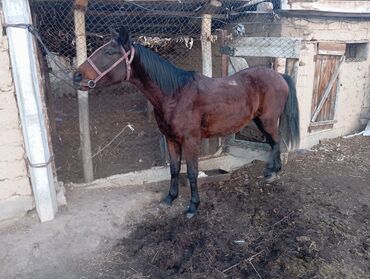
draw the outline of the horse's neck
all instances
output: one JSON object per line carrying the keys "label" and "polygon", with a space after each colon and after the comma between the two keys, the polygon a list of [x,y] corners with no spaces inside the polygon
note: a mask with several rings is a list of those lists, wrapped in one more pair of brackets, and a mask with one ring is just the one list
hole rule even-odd
{"label": "horse's neck", "polygon": [[163,101],[166,96],[160,89],[158,85],[153,81],[149,78],[149,77],[145,72],[144,68],[139,64],[141,63],[133,63],[132,68],[133,72],[133,76],[130,80],[130,82],[138,88],[145,96],[153,106],[155,108],[159,110],[161,110]]}

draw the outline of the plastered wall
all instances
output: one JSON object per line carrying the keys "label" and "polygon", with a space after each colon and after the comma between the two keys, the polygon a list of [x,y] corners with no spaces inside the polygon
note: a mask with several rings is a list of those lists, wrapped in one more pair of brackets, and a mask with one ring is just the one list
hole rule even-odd
{"label": "plastered wall", "polygon": [[[0,59],[1,63],[0,70],[0,220],[6,219],[22,215],[29,210],[33,208],[33,200],[30,183],[24,156],[23,138],[20,123],[18,110],[13,82],[10,67],[7,37],[0,31]],[[0,9],[0,30],[3,30],[2,26],[3,20],[3,16]]]}
{"label": "plastered wall", "polygon": [[302,37],[303,41],[298,72],[297,90],[300,106],[301,134],[301,148],[308,148],[318,143],[320,139],[332,138],[357,132],[361,126],[360,119],[363,112],[368,110],[369,104],[369,71],[370,61],[369,57],[364,61],[346,61],[342,66],[339,76],[339,87],[336,104],[335,117],[337,121],[331,129],[312,132],[308,132],[308,127],[310,122],[315,66],[314,57],[316,54],[316,48],[317,42],[323,41],[328,42],[364,42],[370,40],[370,22],[362,21],[330,19],[312,19],[308,20],[295,18],[283,18],[282,23],[281,36]]}

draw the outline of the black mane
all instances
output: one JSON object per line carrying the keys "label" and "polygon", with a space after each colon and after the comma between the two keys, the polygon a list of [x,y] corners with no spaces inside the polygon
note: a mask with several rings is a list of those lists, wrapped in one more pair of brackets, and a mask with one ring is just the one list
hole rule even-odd
{"label": "black mane", "polygon": [[142,65],[148,75],[160,88],[164,94],[172,96],[180,90],[190,81],[194,79],[195,71],[186,71],[177,67],[164,59],[154,52],[148,48],[142,45],[138,44],[134,44],[135,49],[138,54],[139,58]]}

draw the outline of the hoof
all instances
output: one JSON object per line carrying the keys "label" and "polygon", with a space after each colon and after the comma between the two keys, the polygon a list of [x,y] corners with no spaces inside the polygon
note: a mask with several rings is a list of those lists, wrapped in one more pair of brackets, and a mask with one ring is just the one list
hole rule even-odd
{"label": "hoof", "polygon": [[197,209],[200,203],[198,202],[199,203],[190,202],[190,204],[187,210],[186,215],[187,218],[190,219],[194,217],[196,215]]}
{"label": "hoof", "polygon": [[172,203],[175,198],[170,195],[168,195],[159,205],[160,208],[164,209],[169,208],[172,204]]}
{"label": "hoof", "polygon": [[192,213],[188,213],[187,211],[186,215],[187,219],[191,219],[195,216],[196,212]]}
{"label": "hoof", "polygon": [[265,180],[267,183],[271,183],[273,182],[278,178],[276,172],[273,172],[267,176],[265,176]]}
{"label": "hoof", "polygon": [[162,209],[166,209],[170,207],[171,205],[172,204],[168,204],[163,201],[159,204],[159,208]]}

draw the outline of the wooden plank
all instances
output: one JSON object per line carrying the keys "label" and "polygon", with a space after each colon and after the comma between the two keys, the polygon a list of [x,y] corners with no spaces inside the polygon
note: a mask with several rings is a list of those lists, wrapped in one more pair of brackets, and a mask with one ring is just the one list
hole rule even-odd
{"label": "wooden plank", "polygon": [[[327,101],[327,118],[325,119],[334,119],[335,109],[335,105],[337,93],[338,85],[338,78],[336,78],[333,85]],[[331,59],[329,67],[330,67],[330,71],[332,75],[334,74],[336,69],[339,65],[340,61],[339,57],[335,56],[331,56]]]}
{"label": "wooden plank", "polygon": [[231,42],[227,44],[230,48],[234,50],[231,54],[233,56],[239,56],[244,57],[248,56],[253,57],[259,57],[292,58],[300,58],[301,38],[275,37],[240,37]]}
{"label": "wooden plank", "polygon": [[346,48],[346,44],[345,43],[341,43],[325,42],[319,42],[318,47],[319,50],[337,51],[342,51],[344,53]]}
{"label": "wooden plank", "polygon": [[339,64],[331,78],[324,92],[323,96],[320,101],[319,104],[312,117],[311,122],[315,122],[315,121],[323,106],[326,100],[329,95],[334,84],[335,83],[340,71],[342,65],[345,59],[345,56],[342,56],[340,60]]}
{"label": "wooden plank", "polygon": [[327,125],[313,126],[309,126],[307,130],[308,130],[309,133],[317,131],[328,130],[333,128],[334,126],[334,124],[325,124]]}
{"label": "wooden plank", "polygon": [[[324,95],[325,91],[325,89],[330,82],[331,79],[333,75],[332,68],[332,61],[330,58],[334,56],[328,56],[326,55],[322,61],[322,66],[320,87],[319,96],[319,104]],[[330,89],[330,92],[327,98],[323,104],[323,106],[316,120],[317,121],[322,121],[329,120],[329,113],[330,109],[329,104],[329,99],[331,96],[332,89]]]}
{"label": "wooden plank", "polygon": [[319,95],[321,91],[319,88],[320,80],[321,80],[322,64],[322,56],[316,55],[316,57],[315,61],[316,61],[315,65],[314,76],[313,93],[311,111],[311,115],[313,115],[318,104],[319,100]]}
{"label": "wooden plank", "polygon": [[323,55],[333,55],[340,56],[344,55],[345,52],[341,51],[330,50],[320,49],[319,49],[317,53]]}
{"label": "wooden plank", "polygon": [[327,120],[329,121],[312,122],[311,121],[308,127],[308,132],[311,132],[324,130],[333,128],[334,124],[338,122],[335,120]]}
{"label": "wooden plank", "polygon": [[326,125],[333,124],[337,123],[337,120],[327,120],[327,121],[311,122],[310,122],[309,126],[314,127]]}
{"label": "wooden plank", "polygon": [[[93,167],[91,151],[91,142],[90,138],[89,117],[88,92],[78,90],[79,121],[80,137],[80,142],[82,158],[84,181],[89,182],[93,181]],[[86,43],[85,26],[85,11],[82,9],[74,9],[74,19],[75,25],[77,66],[81,65],[86,59],[87,55]]]}
{"label": "wooden plank", "polygon": [[346,44],[344,43],[336,43],[324,42],[320,42],[318,45],[318,54],[327,55],[337,55],[341,56],[345,54],[346,48]]}

